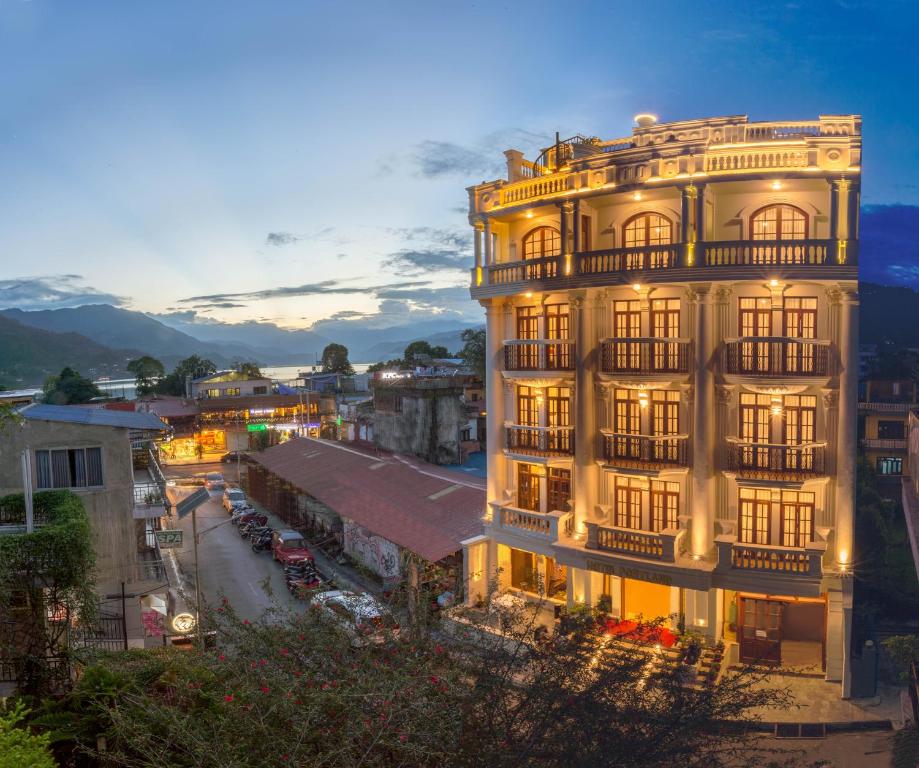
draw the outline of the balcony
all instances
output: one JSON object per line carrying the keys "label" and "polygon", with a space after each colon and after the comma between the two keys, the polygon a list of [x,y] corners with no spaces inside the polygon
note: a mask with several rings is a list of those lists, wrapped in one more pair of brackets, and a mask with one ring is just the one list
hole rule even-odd
{"label": "balcony", "polygon": [[489,285],[500,285],[557,278],[558,274],[559,256],[546,257],[493,264],[487,267]]}
{"label": "balcony", "polygon": [[656,376],[664,374],[687,374],[691,367],[691,345],[688,340],[659,338],[612,338],[601,341],[601,371],[607,375]]}
{"label": "balcony", "polygon": [[904,438],[863,438],[861,442],[865,449],[907,452],[908,441]]}
{"label": "balcony", "polygon": [[801,548],[739,543],[734,535],[720,535],[715,539],[718,555],[718,564],[716,570],[720,572],[731,571],[762,573],[813,579],[819,581],[823,575],[823,559],[827,545],[825,541],[814,541]]}
{"label": "balcony", "polygon": [[689,466],[689,438],[685,435],[671,435],[659,436],[613,433],[602,433],[602,455],[606,464],[613,467],[629,468],[684,467]]}
{"label": "balcony", "polygon": [[827,263],[832,250],[833,240],[777,240],[773,241],[753,240],[707,242],[698,244],[701,249],[700,260],[707,266],[761,266],[784,265],[821,265]]}
{"label": "balcony", "polygon": [[751,479],[796,480],[825,475],[825,463],[826,443],[813,443],[801,445],[774,444],[743,442],[732,442],[727,445],[727,455],[726,468],[742,477]]}
{"label": "balcony", "polygon": [[726,374],[749,377],[779,377],[784,378],[809,377],[826,378],[829,374],[829,352],[830,346],[828,341],[808,340],[780,337],[749,337],[725,341],[724,351],[724,370]]}
{"label": "balcony", "polygon": [[919,407],[919,403],[903,402],[878,402],[873,401],[869,402],[858,402],[858,411],[873,413],[896,414],[906,415],[911,409]]}
{"label": "balcony", "polygon": [[573,371],[575,362],[575,346],[574,342],[560,340],[509,340],[504,342],[504,370],[512,372],[545,371]]}
{"label": "balcony", "polygon": [[493,514],[493,527],[499,529],[537,539],[546,543],[552,543],[558,541],[561,535],[570,536],[573,517],[571,512],[554,511],[545,513],[527,510],[512,506],[492,504]]}
{"label": "balcony", "polygon": [[574,427],[538,427],[514,425],[507,425],[505,429],[505,447],[508,452],[518,454],[549,457],[565,457],[572,456],[574,452]]}
{"label": "balcony", "polygon": [[656,270],[672,268],[678,265],[684,247],[681,243],[650,246],[597,250],[576,254],[577,275],[591,275],[627,272],[639,270]]}
{"label": "balcony", "polygon": [[679,541],[685,532],[681,529],[669,528],[657,533],[617,527],[604,526],[591,522],[586,522],[587,534],[585,549],[596,550],[671,563],[675,562],[679,551]]}

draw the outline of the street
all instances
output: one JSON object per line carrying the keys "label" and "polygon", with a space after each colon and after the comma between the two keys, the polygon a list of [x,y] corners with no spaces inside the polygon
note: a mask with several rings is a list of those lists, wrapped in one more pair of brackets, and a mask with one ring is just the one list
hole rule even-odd
{"label": "street", "polygon": [[[212,491],[210,499],[198,508],[197,515],[199,565],[202,599],[212,605],[217,604],[224,595],[243,619],[256,620],[275,601],[283,607],[304,611],[306,607],[304,603],[293,598],[286,589],[282,567],[274,562],[269,552],[253,552],[249,542],[239,536],[236,526],[229,523],[230,518],[221,505],[222,491]],[[180,584],[185,594],[185,606],[194,612],[194,551],[192,535],[192,517],[189,515],[173,524],[184,531],[184,544],[181,550],[164,550],[164,555],[174,588]],[[235,466],[200,464],[165,468],[167,479],[189,477],[212,471],[222,472],[235,484]],[[269,525],[275,528],[282,528],[284,523],[269,515]],[[181,571],[181,581],[176,583],[174,565]]]}

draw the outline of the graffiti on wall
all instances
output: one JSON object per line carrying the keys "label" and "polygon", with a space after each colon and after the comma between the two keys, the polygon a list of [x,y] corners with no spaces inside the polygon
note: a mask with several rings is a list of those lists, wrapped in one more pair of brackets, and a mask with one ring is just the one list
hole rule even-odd
{"label": "graffiti on wall", "polygon": [[391,579],[400,577],[399,547],[392,542],[375,534],[351,521],[344,520],[344,548],[347,553],[384,578]]}

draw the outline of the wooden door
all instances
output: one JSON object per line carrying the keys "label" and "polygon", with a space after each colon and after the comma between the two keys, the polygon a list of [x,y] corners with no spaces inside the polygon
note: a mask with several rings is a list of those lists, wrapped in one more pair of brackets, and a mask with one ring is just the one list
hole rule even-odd
{"label": "wooden door", "polygon": [[740,644],[740,659],[744,662],[754,662],[773,665],[781,665],[782,613],[784,604],[779,601],[754,598],[738,597],[740,623],[738,627],[738,633]]}

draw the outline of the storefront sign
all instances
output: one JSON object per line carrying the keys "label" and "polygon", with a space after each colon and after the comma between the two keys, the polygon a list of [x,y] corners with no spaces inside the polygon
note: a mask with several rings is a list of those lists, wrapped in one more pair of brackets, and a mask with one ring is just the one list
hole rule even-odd
{"label": "storefront sign", "polygon": [[247,424],[247,432],[258,432],[267,431],[267,424]]}
{"label": "storefront sign", "polygon": [[672,586],[672,579],[669,575],[656,573],[651,571],[588,559],[586,563],[588,569],[593,571],[630,579],[639,580],[668,586]]}
{"label": "storefront sign", "polygon": [[161,549],[178,548],[182,547],[183,543],[183,532],[180,528],[173,530],[159,530],[155,531],[157,542]]}
{"label": "storefront sign", "polygon": [[172,626],[175,631],[182,634],[190,632],[195,628],[196,624],[195,617],[189,613],[181,613],[173,617],[172,622]]}

